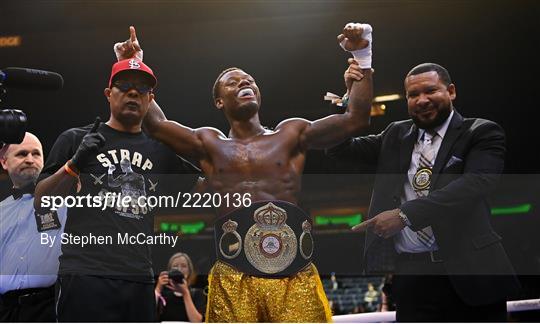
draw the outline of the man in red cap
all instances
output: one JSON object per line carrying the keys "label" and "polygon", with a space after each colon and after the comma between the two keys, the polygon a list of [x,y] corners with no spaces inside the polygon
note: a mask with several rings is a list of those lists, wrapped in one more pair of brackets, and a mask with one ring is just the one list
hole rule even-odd
{"label": "man in red cap", "polygon": [[[140,60],[133,58],[120,61],[113,65],[108,87],[103,91],[110,105],[110,116],[107,122],[100,124],[99,118],[91,125],[67,130],[59,136],[50,153],[43,171],[47,177],[37,184],[35,206],[37,211],[46,212],[43,204],[45,196],[67,196],[99,198],[90,205],[87,201],[70,209],[63,239],[58,281],[57,308],[57,317],[60,322],[80,322],[154,321],[154,287],[149,244],[131,241],[131,238],[153,236],[153,210],[136,198],[163,193],[163,181],[159,181],[159,174],[180,174],[193,171],[185,161],[180,161],[172,151],[142,132],[141,124],[154,97],[153,89],[158,81],[151,69]],[[112,199],[119,196],[131,198],[127,203],[115,203]]]}

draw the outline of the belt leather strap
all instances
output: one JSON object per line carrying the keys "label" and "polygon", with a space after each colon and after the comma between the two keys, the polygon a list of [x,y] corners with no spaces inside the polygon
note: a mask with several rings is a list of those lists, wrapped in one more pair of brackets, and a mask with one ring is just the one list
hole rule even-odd
{"label": "belt leather strap", "polygon": [[54,286],[44,288],[30,288],[26,289],[16,290],[9,291],[4,294],[0,296],[1,303],[5,306],[15,306],[20,305],[29,304],[49,298],[54,297]]}

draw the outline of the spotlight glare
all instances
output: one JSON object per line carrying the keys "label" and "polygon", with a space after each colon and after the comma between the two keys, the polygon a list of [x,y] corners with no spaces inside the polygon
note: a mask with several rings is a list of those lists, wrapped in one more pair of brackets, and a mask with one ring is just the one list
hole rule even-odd
{"label": "spotlight glare", "polygon": [[401,96],[398,94],[392,94],[388,95],[376,96],[373,100],[373,102],[377,103],[384,102],[393,101],[401,99]]}

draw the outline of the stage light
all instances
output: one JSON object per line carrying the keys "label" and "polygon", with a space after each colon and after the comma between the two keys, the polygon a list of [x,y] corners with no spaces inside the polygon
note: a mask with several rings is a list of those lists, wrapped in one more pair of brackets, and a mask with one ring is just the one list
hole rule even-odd
{"label": "stage light", "polygon": [[160,228],[161,232],[175,233],[179,232],[183,234],[196,234],[202,231],[205,227],[205,223],[201,221],[198,222],[188,223],[164,222],[160,222]]}
{"label": "stage light", "polygon": [[532,208],[532,204],[526,203],[524,204],[512,206],[499,207],[495,207],[491,209],[491,214],[495,216],[496,215],[511,215],[528,213]]}
{"label": "stage light", "polygon": [[401,95],[397,94],[389,94],[391,95],[386,95],[376,96],[373,100],[374,103],[379,103],[383,102],[394,101],[398,100],[402,98]]}
{"label": "stage light", "polygon": [[0,36],[0,48],[5,47],[16,47],[21,46],[22,42],[22,37],[18,35],[14,35],[12,36]]}
{"label": "stage light", "polygon": [[356,214],[350,215],[327,215],[323,216],[321,215],[315,216],[315,225],[331,225],[346,224],[350,227],[358,224],[362,222],[363,215],[360,213]]}

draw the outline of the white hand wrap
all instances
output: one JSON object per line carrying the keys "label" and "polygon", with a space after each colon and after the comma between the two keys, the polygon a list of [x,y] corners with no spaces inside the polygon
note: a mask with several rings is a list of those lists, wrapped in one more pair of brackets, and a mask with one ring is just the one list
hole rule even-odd
{"label": "white hand wrap", "polygon": [[[114,43],[113,49],[118,61],[119,61],[127,58],[123,58],[123,53],[121,49],[121,48],[125,42],[119,42],[115,44]],[[143,51],[142,49],[139,51],[135,52],[135,57],[142,61],[143,61]]]}
{"label": "white hand wrap", "polygon": [[[373,29],[372,29],[371,25],[367,24],[354,23],[350,23],[345,26],[361,27],[363,30],[361,37],[364,39],[369,41],[369,45],[365,48],[358,50],[350,51],[355,59],[359,64],[360,68],[365,69],[370,69],[372,66],[372,33]],[[343,49],[347,51],[344,46],[346,40],[343,40],[340,44]]]}
{"label": "white hand wrap", "polygon": [[117,61],[120,61],[122,56],[121,53],[121,49],[120,49],[123,43],[121,42],[114,44],[113,49],[115,54],[117,58]]}

